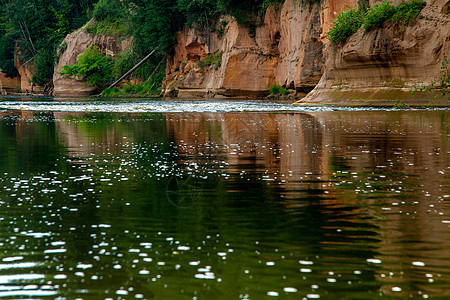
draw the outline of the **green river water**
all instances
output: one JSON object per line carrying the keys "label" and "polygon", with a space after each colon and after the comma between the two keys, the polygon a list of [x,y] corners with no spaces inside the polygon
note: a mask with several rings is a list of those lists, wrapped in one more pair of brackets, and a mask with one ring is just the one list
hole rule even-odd
{"label": "green river water", "polygon": [[450,173],[449,110],[407,110],[295,107],[289,104],[258,101],[189,101],[1,98],[0,106],[0,298],[13,299],[406,299],[450,299]]}

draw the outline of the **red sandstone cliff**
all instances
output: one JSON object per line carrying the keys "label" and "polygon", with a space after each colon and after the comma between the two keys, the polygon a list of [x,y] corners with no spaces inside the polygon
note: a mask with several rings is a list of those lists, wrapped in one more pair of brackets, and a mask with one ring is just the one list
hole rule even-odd
{"label": "red sandstone cliff", "polygon": [[[253,32],[248,25],[239,24],[231,17],[222,18],[228,24],[223,28],[224,32],[222,36],[208,29],[197,29],[187,28],[177,36],[178,44],[175,50],[175,55],[168,61],[166,83],[166,90],[179,89],[179,96],[218,96],[222,95],[233,96],[260,96],[265,94],[274,83],[301,92],[307,92],[313,89],[319,81],[323,73],[327,40],[324,33],[327,32],[335,15],[343,9],[345,5],[356,6],[356,0],[338,1],[330,1],[320,4],[312,4],[292,0],[288,0],[278,7],[271,6],[267,11],[260,25]],[[217,69],[212,67],[205,69],[198,66],[197,61],[204,59],[209,54],[223,52],[221,66]],[[220,26],[219,20],[215,26]]]}
{"label": "red sandstone cliff", "polygon": [[[282,5],[269,7],[263,18],[255,16],[256,28],[238,23],[230,16],[224,16],[213,25],[221,30],[214,31],[209,28],[186,28],[177,34],[178,43],[173,56],[168,59],[164,87],[167,94],[182,97],[213,97],[236,96],[259,97],[266,95],[272,85],[277,84],[294,91],[298,99],[311,92],[299,102],[346,103],[357,100],[372,101],[378,104],[397,100],[420,101],[425,102],[435,94],[416,94],[413,98],[412,93],[416,87],[429,84],[438,78],[442,61],[450,56],[450,0],[427,0],[427,5],[421,13],[424,17],[411,26],[400,29],[390,26],[364,34],[362,28],[343,45],[331,45],[327,38],[327,33],[337,15],[346,7],[357,7],[357,0],[323,0],[311,5],[308,1],[286,0]],[[102,36],[92,37],[81,29],[66,37],[63,44],[67,47],[60,55],[53,78],[55,95],[90,95],[95,91],[82,80],[64,78],[58,74],[63,65],[75,63],[77,57],[91,44],[97,45],[105,53],[115,54],[129,47],[129,42],[122,42],[117,38]],[[4,89],[14,89],[29,90],[30,71],[22,70],[20,78],[11,81],[0,76],[0,85]],[[208,65],[198,63],[214,55],[219,58],[220,65]],[[448,103],[448,96],[440,99]],[[370,0],[370,6],[375,5],[376,1]]]}
{"label": "red sandstone cliff", "polygon": [[101,51],[107,55],[113,56],[118,53],[121,52],[130,47],[130,40],[124,40],[118,37],[105,36],[101,35],[94,36],[86,32],[84,27],[67,36],[62,43],[65,49],[65,50],[60,53],[58,63],[56,64],[53,79],[55,96],[82,96],[91,95],[97,92],[96,88],[91,86],[82,78],[66,78],[59,74],[63,66],[75,64],[78,57],[80,55],[91,45],[97,46]]}
{"label": "red sandstone cliff", "polygon": [[438,83],[443,59],[450,58],[450,17],[449,12],[450,0],[427,0],[427,5],[421,12],[424,17],[411,26],[400,28],[392,26],[364,33],[362,28],[356,33],[342,46],[330,45],[327,50],[327,57],[322,78],[316,88],[301,101],[305,103],[317,102],[324,103],[349,103],[356,100],[372,101],[372,103],[387,103],[397,100],[422,103],[429,101],[442,104],[449,104],[448,96],[442,96],[439,91],[428,93],[424,92],[412,94],[414,90],[421,86],[429,86],[433,81]]}
{"label": "red sandstone cliff", "polygon": [[[274,83],[297,91],[297,97],[301,97],[303,92],[312,92],[300,102],[345,102],[359,100],[374,100],[378,103],[385,101],[403,100],[424,102],[438,94],[412,93],[417,87],[429,84],[438,77],[443,59],[450,56],[450,18],[449,13],[450,0],[427,0],[427,5],[422,12],[424,17],[411,26],[406,27],[401,30],[392,26],[364,34],[362,28],[343,45],[331,45],[326,36],[334,20],[344,7],[357,7],[357,0],[326,0],[316,4],[291,0],[287,0],[277,8],[272,6],[267,11],[261,24],[253,33],[248,26],[237,24],[232,17],[223,17],[227,24],[224,28],[222,36],[208,29],[197,29],[187,28],[178,34],[178,43],[173,57],[168,60],[165,85],[167,92],[177,90],[180,97],[201,96],[205,97],[238,96],[260,97],[265,94]],[[220,67],[200,67],[198,61],[218,52],[223,53]],[[375,5],[376,1],[370,1],[370,6]],[[447,97],[440,100],[448,101]]]}

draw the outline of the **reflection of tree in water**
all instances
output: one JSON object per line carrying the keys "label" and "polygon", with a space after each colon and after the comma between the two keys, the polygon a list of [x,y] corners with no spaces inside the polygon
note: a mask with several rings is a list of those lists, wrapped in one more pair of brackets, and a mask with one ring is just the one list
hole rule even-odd
{"label": "reflection of tree in water", "polygon": [[58,139],[55,129],[55,122],[53,113],[3,112],[0,116],[0,138],[2,142],[0,144],[0,172],[8,172],[12,174],[19,172],[31,172],[51,170],[61,157],[64,150],[64,148]]}
{"label": "reflection of tree in water", "polygon": [[[1,194],[2,204],[2,219],[10,220],[3,229],[1,238],[2,242],[11,235],[16,236],[16,243],[5,249],[5,255],[26,254],[24,259],[38,262],[37,266],[33,268],[33,273],[52,274],[60,266],[74,267],[77,262],[92,259],[87,257],[87,253],[92,250],[93,243],[90,235],[97,231],[90,226],[99,223],[96,206],[98,199],[93,193],[84,193],[92,186],[86,181],[73,181],[72,177],[78,177],[83,173],[77,168],[71,168],[71,164],[66,159],[67,149],[58,138],[55,121],[53,113],[7,113],[1,116],[0,123],[0,171],[3,175],[3,189]],[[57,254],[42,254],[47,250],[63,247],[70,250]],[[73,198],[68,195],[80,194],[84,196]]]}
{"label": "reflection of tree in water", "polygon": [[195,206],[199,199],[199,192],[200,186],[196,182],[191,176],[187,176],[187,178],[182,178],[178,176],[174,176],[169,180],[166,191],[168,201],[173,205],[178,208],[187,208]]}
{"label": "reflection of tree in water", "polygon": [[[404,224],[398,228],[417,231],[411,238],[420,241],[419,223],[397,214],[398,220],[380,220],[380,210],[363,195],[358,196],[354,190],[364,188],[376,165],[397,157],[391,153],[383,159],[382,154],[360,151],[382,147],[392,152],[415,139],[391,134],[382,144],[375,138],[371,144],[361,145],[361,135],[338,127],[335,120],[300,114],[211,114],[166,114],[157,116],[119,116],[100,118],[95,115],[72,119],[48,126],[38,125],[32,122],[20,125],[28,137],[27,143],[20,143],[17,123],[0,122],[0,137],[8,142],[9,148],[1,144],[4,151],[13,151],[3,158],[4,172],[19,165],[18,171],[27,170],[44,173],[51,170],[58,171],[60,179],[66,180],[67,192],[55,194],[52,198],[32,191],[34,203],[24,204],[24,208],[35,213],[26,222],[17,223],[20,228],[28,226],[44,231],[49,229],[40,218],[45,215],[49,221],[63,226],[52,230],[63,236],[71,252],[64,255],[66,267],[79,261],[93,260],[85,255],[101,242],[108,243],[107,250],[114,246],[123,251],[140,243],[138,236],[159,246],[169,254],[173,252],[155,237],[155,232],[169,233],[180,241],[189,242],[192,249],[203,245],[206,236],[218,237],[199,251],[212,252],[204,261],[214,267],[219,266],[229,277],[240,278],[243,267],[231,259],[222,265],[216,258],[224,243],[231,243],[239,255],[246,258],[240,262],[260,269],[259,261],[277,260],[282,254],[287,256],[285,270],[291,270],[298,277],[298,259],[315,262],[305,284],[325,279],[329,271],[341,272],[341,280],[350,280],[356,284],[336,287],[322,282],[322,287],[344,298],[349,291],[364,288],[362,295],[377,291],[383,282],[376,278],[377,267],[363,265],[368,258],[378,257],[381,244],[395,243],[396,237],[388,234],[386,240],[380,239],[387,225]],[[44,150],[47,143],[50,150],[43,157],[58,164],[32,164],[31,156],[25,159],[27,163],[20,167],[19,159],[27,147]],[[131,267],[133,260],[126,255],[122,261],[125,271],[113,277],[124,282],[136,272]],[[114,176],[119,171],[130,179],[110,185],[97,179],[108,172]],[[95,185],[91,186],[89,181],[73,181],[70,177],[78,178],[86,174],[81,165],[86,165],[97,180]],[[90,188],[96,192],[72,199],[68,195],[83,192]],[[396,246],[397,257],[404,253],[420,253]],[[117,258],[102,258],[102,264],[112,265]],[[338,186],[331,185],[334,179],[349,182]],[[391,170],[397,170],[403,159],[399,158]],[[79,211],[69,212],[61,207],[76,207]],[[112,228],[98,228],[99,223],[110,224]],[[424,164],[429,167],[438,158],[433,158]],[[360,277],[352,274],[357,268],[363,273]],[[108,288],[103,281],[95,289]],[[380,181],[380,191],[388,191],[388,187],[383,187]],[[63,138],[68,148],[61,146]],[[12,206],[15,199],[9,199]]]}
{"label": "reflection of tree in water", "polygon": [[[194,213],[194,219],[199,219],[208,224],[228,240],[239,240],[245,249],[254,249],[254,240],[258,241],[263,245],[275,239],[297,256],[314,260],[321,269],[330,271],[339,269],[346,258],[353,257],[355,264],[378,255],[376,244],[380,241],[377,229],[370,217],[364,216],[360,207],[355,202],[339,204],[340,200],[325,195],[323,184],[328,184],[326,169],[328,165],[328,156],[323,153],[328,150],[323,146],[324,138],[323,126],[313,116],[306,114],[274,115],[246,113],[244,114],[218,114],[210,116],[194,115],[187,127],[179,126],[186,121],[182,117],[170,114],[168,125],[175,145],[182,141],[184,146],[179,148],[181,158],[193,160],[201,166],[205,166],[215,158],[221,157],[228,164],[224,171],[230,177],[225,180],[219,176],[215,182],[203,183],[203,189],[216,191],[214,198],[208,198],[207,207],[201,200]],[[200,154],[205,152],[205,145],[220,145],[220,148],[205,158]],[[364,280],[375,281],[375,272],[366,269],[363,275]],[[222,130],[213,132],[208,129],[213,122]],[[380,284],[373,284],[370,289],[375,292],[379,288]],[[352,228],[351,231],[336,232],[338,228]],[[357,280],[355,275],[349,275],[349,280]],[[281,176],[288,173],[292,171],[292,177]]]}

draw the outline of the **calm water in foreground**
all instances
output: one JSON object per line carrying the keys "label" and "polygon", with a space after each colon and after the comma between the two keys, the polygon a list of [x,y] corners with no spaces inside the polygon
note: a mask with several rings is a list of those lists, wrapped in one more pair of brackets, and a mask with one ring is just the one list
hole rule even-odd
{"label": "calm water in foreground", "polygon": [[2,98],[0,105],[0,298],[22,299],[359,299],[450,298],[450,173],[449,110],[361,110],[294,107],[285,104],[261,102],[118,101],[61,101]]}

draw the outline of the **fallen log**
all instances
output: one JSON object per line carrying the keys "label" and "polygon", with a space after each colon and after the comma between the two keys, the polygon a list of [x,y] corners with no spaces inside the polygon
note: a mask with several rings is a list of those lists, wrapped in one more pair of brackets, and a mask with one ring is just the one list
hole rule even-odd
{"label": "fallen log", "polygon": [[[158,46],[139,62],[132,68],[123,75],[116,81],[110,85],[107,89],[113,88],[115,86],[121,81],[131,74],[133,72],[146,61],[150,58],[159,47],[160,46]],[[103,90],[101,94],[100,92],[100,96],[103,92]]]}

